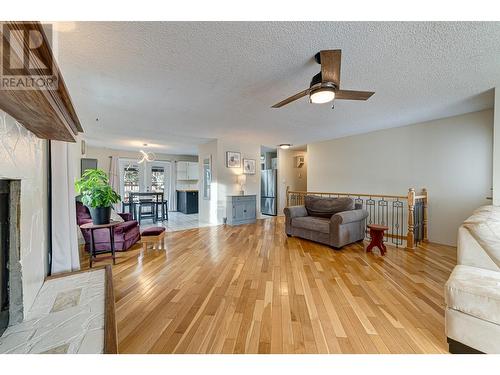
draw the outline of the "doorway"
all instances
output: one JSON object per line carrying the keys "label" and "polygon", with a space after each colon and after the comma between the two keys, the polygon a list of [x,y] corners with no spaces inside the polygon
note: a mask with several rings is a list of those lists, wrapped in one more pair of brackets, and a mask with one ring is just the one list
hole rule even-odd
{"label": "doorway", "polygon": [[278,194],[279,198],[278,203],[278,210],[279,214],[283,214],[284,209],[287,204],[287,191],[307,191],[307,145],[302,145],[300,146],[293,146],[285,149],[279,148],[278,153],[279,182],[278,187]]}

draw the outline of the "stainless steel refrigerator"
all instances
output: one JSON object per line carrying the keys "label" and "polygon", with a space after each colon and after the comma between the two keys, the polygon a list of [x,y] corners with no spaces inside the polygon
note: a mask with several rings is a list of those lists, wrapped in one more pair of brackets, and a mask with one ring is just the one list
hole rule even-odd
{"label": "stainless steel refrigerator", "polygon": [[271,215],[277,215],[277,198],[276,194],[277,190],[277,169],[272,169],[268,170],[261,170],[261,210],[262,214]]}

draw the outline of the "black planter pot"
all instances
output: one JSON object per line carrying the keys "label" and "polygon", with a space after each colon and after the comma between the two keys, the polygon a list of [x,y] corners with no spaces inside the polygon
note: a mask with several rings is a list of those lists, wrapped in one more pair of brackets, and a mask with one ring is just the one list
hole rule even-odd
{"label": "black planter pot", "polygon": [[94,208],[88,207],[91,216],[93,221],[93,224],[96,225],[109,224],[110,222],[111,211],[112,207],[100,207]]}

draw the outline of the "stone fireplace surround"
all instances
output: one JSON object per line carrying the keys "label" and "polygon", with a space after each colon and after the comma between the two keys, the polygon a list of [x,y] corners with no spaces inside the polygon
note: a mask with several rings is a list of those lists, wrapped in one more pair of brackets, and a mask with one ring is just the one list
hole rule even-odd
{"label": "stone fireplace surround", "polygon": [[[47,141],[36,137],[13,118],[0,110],[0,179],[9,180],[10,190],[10,228],[15,230],[11,237],[17,241],[10,241],[9,251],[10,289],[14,294],[9,294],[11,305],[10,309],[9,326],[0,337],[0,353],[116,353],[116,325],[104,323],[105,315],[103,309],[106,300],[115,301],[111,294],[108,300],[108,290],[112,291],[112,287],[106,287],[106,297],[104,291],[104,271],[87,272],[59,279],[45,280],[48,273],[48,239]],[[114,340],[107,340],[112,343],[107,345],[103,337],[109,337],[114,330]]]}
{"label": "stone fireplace surround", "polygon": [[106,285],[110,277],[106,277],[106,270],[101,268],[48,279],[44,284],[37,296],[35,302],[26,314],[26,318],[23,322],[9,326],[0,339],[0,354],[99,354],[105,352],[105,341],[106,325],[105,321],[106,315],[105,309],[106,301]]}
{"label": "stone fireplace surround", "polygon": [[8,180],[0,179],[3,181],[7,181],[9,194],[7,194],[8,200],[9,230],[9,246],[5,250],[8,254],[8,272],[9,304],[9,325],[13,325],[22,322],[24,317],[22,285],[22,273],[21,269],[19,241],[20,237],[19,226],[19,219],[21,184],[19,180]]}
{"label": "stone fireplace surround", "polygon": [[11,202],[10,225],[9,274],[10,292],[10,310],[9,325],[21,322],[33,304],[47,274],[48,266],[48,237],[47,214],[48,210],[47,193],[47,164],[46,141],[38,138],[20,124],[12,117],[0,110],[0,179],[10,180],[10,198]]}

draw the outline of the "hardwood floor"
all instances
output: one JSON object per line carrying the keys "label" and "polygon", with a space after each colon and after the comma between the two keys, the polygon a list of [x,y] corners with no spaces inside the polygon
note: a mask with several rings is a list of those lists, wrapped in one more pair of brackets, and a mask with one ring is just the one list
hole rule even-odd
{"label": "hardwood floor", "polygon": [[[444,309],[443,286],[456,262],[456,248],[429,243],[411,251],[389,247],[386,256],[365,253],[361,242],[336,251],[324,245],[285,236],[283,218],[259,220],[257,224],[234,227],[218,226],[168,233],[165,238],[166,251],[150,250],[143,253],[139,244],[125,253],[118,253],[117,263],[113,268],[120,353],[446,353],[447,349],[444,327]],[[95,265],[109,264],[109,257],[101,255]]]}

